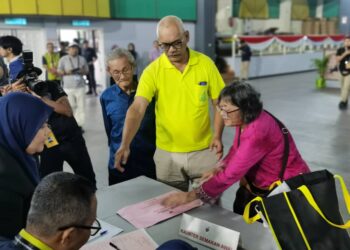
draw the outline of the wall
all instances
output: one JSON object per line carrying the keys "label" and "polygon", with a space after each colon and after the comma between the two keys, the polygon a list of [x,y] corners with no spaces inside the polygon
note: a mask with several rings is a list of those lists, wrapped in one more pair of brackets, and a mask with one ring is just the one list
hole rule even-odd
{"label": "wall", "polygon": [[174,1],[164,0],[110,0],[111,14],[112,18],[135,19],[148,19],[150,20],[159,19],[164,16],[169,15],[175,15],[179,17],[184,20],[191,21],[195,21],[197,18],[197,0],[178,0]]}
{"label": "wall", "polygon": [[[317,58],[319,59],[323,57],[323,51],[315,51],[313,52],[303,53],[297,54],[275,55],[253,56],[251,60],[249,72],[249,76],[250,78],[267,76],[306,71],[316,69],[313,65],[312,60]],[[238,77],[240,73],[240,57],[227,57],[226,59],[227,61],[235,71]]]}
{"label": "wall", "polygon": [[[349,0],[340,0],[340,16],[339,29],[340,33],[348,35],[350,34],[350,7]],[[346,17],[347,18],[347,22],[346,23],[342,23],[341,21],[342,17]]]}
{"label": "wall", "polygon": [[215,26],[213,25],[215,22],[216,5],[215,1],[197,0],[197,6],[198,18],[197,20],[195,34],[191,35],[196,37],[196,43],[195,45],[197,50],[207,55],[212,58],[214,58],[215,52]]}
{"label": "wall", "polygon": [[[290,17],[291,17],[291,8],[292,4],[291,0],[281,0],[280,5],[280,14],[278,19],[258,20],[251,20],[251,29],[254,31],[263,31],[269,28],[273,27],[277,27],[280,28],[276,31],[279,32],[292,32],[291,27],[292,29]],[[296,29],[296,27],[293,28]]]}
{"label": "wall", "polygon": [[109,18],[110,16],[109,0],[42,0],[0,0],[0,14],[13,15],[21,15],[25,14],[32,15],[38,15],[61,16],[75,16],[92,17]]}

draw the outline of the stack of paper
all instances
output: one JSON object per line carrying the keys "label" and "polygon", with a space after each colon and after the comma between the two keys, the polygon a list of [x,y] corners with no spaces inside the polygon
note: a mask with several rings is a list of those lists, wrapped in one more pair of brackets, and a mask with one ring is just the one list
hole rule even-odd
{"label": "stack of paper", "polygon": [[119,215],[128,221],[137,228],[146,228],[151,226],[159,222],[175,216],[182,213],[199,206],[203,204],[199,199],[187,204],[183,205],[173,208],[165,208],[161,203],[165,198],[171,194],[178,192],[179,191],[172,191],[167,193],[145,201],[132,205],[123,208],[116,212],[119,214]]}

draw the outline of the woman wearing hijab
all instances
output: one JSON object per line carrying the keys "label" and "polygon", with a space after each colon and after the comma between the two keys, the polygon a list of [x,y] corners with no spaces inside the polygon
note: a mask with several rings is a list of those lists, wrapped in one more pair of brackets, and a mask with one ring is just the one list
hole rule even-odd
{"label": "woman wearing hijab", "polygon": [[34,155],[43,150],[45,141],[50,131],[46,122],[52,111],[50,107],[37,98],[25,93],[15,92],[0,98],[0,196],[0,236],[9,238],[13,238],[25,224],[27,214],[30,203],[31,197],[35,187],[40,181],[37,161]]}

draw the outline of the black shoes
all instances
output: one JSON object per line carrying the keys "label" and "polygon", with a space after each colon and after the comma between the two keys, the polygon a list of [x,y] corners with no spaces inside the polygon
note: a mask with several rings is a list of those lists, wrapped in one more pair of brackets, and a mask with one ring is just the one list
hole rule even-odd
{"label": "black shoes", "polygon": [[347,109],[348,105],[348,104],[347,100],[346,102],[341,101],[338,106],[340,110],[344,110]]}

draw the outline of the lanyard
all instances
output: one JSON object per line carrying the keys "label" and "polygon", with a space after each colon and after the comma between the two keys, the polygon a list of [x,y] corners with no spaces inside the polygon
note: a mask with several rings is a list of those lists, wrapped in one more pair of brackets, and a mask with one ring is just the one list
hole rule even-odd
{"label": "lanyard", "polygon": [[[71,57],[69,57],[70,62],[72,69],[75,69],[73,62]],[[80,68],[80,63],[79,56],[77,56],[77,68]]]}

